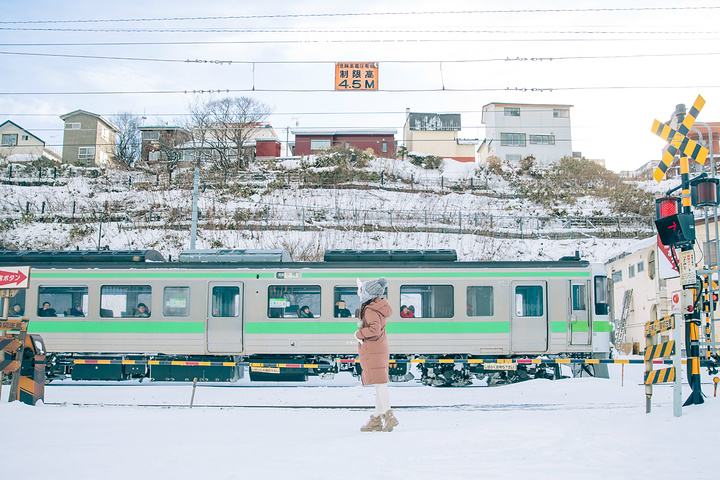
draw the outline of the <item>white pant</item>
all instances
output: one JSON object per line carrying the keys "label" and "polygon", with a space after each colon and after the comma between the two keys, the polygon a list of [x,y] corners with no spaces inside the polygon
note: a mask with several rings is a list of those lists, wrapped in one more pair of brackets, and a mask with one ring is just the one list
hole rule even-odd
{"label": "white pant", "polygon": [[375,415],[379,415],[383,414],[391,408],[390,403],[390,399],[389,392],[387,384],[375,384],[376,396]]}

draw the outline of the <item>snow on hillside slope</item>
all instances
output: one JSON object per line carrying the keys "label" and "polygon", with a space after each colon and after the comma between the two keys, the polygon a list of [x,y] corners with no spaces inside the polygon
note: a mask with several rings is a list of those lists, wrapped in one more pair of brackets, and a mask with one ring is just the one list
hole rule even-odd
{"label": "snow on hillside slope", "polygon": [[[594,238],[592,233],[581,239],[553,240],[568,232],[567,227],[545,225],[533,232],[531,223],[538,218],[553,218],[549,209],[526,198],[515,198],[513,185],[501,177],[486,175],[483,187],[491,188],[490,192],[452,191],[441,187],[441,182],[478,181],[477,165],[445,159],[440,170],[426,170],[401,160],[378,159],[370,162],[369,170],[404,179],[412,178],[418,191],[410,191],[406,184],[376,183],[364,188],[266,188],[270,184],[240,185],[234,190],[209,188],[201,192],[199,207],[201,214],[196,248],[286,248],[296,260],[318,260],[326,249],[430,249],[455,248],[461,260],[552,260],[579,251],[583,258],[602,261],[623,252],[635,239]],[[113,171],[94,179],[77,170],[57,179],[29,182],[24,186],[4,184],[0,187],[0,199],[4,216],[0,232],[1,249],[156,249],[173,258],[190,246],[189,230],[192,207],[192,192],[187,181],[184,188],[168,187],[153,176]],[[605,199],[587,196],[560,207],[578,216],[605,215],[612,219],[610,203]],[[492,228],[512,237],[524,232],[523,238],[496,238],[474,234],[479,220],[485,222],[483,229]],[[334,219],[353,216],[352,225]]]}

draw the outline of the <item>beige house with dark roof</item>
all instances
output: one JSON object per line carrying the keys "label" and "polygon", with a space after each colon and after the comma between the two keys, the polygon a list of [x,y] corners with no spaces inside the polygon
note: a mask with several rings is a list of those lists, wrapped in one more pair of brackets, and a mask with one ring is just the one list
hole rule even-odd
{"label": "beige house with dark roof", "polygon": [[40,138],[11,121],[8,120],[0,125],[0,158],[5,159],[11,162],[29,162],[42,159],[59,162],[61,159],[61,154],[59,150],[49,146]]}
{"label": "beige house with dark roof", "polygon": [[59,117],[65,122],[62,161],[69,164],[88,166],[100,166],[108,164],[114,160],[116,144],[116,136],[120,131],[116,126],[101,116],[84,110],[77,110]]}

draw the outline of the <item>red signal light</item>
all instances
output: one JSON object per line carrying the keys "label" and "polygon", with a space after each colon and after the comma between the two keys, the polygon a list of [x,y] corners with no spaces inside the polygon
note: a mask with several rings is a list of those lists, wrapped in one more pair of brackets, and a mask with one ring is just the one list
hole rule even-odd
{"label": "red signal light", "polygon": [[669,196],[656,199],[656,220],[658,220],[669,216],[674,215],[680,212],[681,199],[678,197],[673,197]]}

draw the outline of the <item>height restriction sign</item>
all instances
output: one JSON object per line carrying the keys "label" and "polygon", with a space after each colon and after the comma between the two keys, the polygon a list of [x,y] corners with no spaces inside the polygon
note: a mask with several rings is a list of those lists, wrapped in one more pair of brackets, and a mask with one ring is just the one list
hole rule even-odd
{"label": "height restriction sign", "polygon": [[335,90],[378,90],[378,62],[343,62],[341,63],[336,63],[335,74]]}

